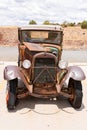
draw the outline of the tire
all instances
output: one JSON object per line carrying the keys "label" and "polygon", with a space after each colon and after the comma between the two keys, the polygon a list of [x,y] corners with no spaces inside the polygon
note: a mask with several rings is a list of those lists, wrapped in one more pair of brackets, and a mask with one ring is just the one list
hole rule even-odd
{"label": "tire", "polygon": [[17,79],[10,80],[8,81],[9,87],[8,94],[6,100],[7,104],[7,108],[8,110],[12,110],[15,109],[16,104],[17,100],[17,96],[16,95],[17,91],[18,79],[16,78]]}
{"label": "tire", "polygon": [[81,107],[82,101],[83,96],[82,87],[81,81],[78,81],[71,79],[69,85],[70,90],[71,88],[71,92],[72,98],[69,98],[69,101],[73,108],[77,109]]}

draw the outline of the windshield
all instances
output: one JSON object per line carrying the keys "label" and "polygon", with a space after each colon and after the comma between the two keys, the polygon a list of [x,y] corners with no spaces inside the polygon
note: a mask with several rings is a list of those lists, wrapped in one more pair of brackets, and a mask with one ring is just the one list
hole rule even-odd
{"label": "windshield", "polygon": [[60,31],[35,31],[37,30],[33,31],[27,30],[29,31],[22,31],[22,41],[25,42],[41,43],[49,43],[60,44],[62,41],[62,32]]}

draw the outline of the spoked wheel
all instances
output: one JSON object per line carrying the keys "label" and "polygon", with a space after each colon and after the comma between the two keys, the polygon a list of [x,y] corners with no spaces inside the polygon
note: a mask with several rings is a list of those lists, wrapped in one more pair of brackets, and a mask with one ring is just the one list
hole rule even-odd
{"label": "spoked wheel", "polygon": [[82,86],[81,81],[77,81],[72,79],[70,79],[69,86],[69,90],[71,95],[72,95],[70,99],[69,97],[69,101],[73,108],[74,107],[76,109],[81,107],[83,94],[82,91]]}
{"label": "spoked wheel", "polygon": [[7,106],[8,110],[13,110],[15,107],[17,100],[17,94],[16,96],[17,91],[18,79],[16,78],[17,79],[9,80],[8,83],[8,87],[9,87],[6,99]]}

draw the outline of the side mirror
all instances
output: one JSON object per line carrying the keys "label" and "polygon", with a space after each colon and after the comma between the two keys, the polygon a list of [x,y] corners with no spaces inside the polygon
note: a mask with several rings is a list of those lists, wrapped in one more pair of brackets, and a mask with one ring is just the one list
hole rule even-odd
{"label": "side mirror", "polygon": [[61,60],[59,61],[59,65],[58,65],[60,69],[64,69],[68,67],[68,62]]}

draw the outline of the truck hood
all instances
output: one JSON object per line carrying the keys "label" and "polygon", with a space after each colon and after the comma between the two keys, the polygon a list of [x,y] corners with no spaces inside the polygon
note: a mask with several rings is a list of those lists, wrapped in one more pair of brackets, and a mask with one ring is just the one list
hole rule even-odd
{"label": "truck hood", "polygon": [[47,49],[43,46],[40,44],[33,43],[27,42],[23,42],[24,45],[31,51],[47,51]]}
{"label": "truck hood", "polygon": [[[60,50],[61,49],[58,45],[46,44],[39,44],[27,42],[23,42],[24,45],[31,51],[38,51],[42,52],[40,51],[48,52],[52,52],[52,50],[56,51],[57,49]],[[53,49],[54,48],[56,49]]]}

